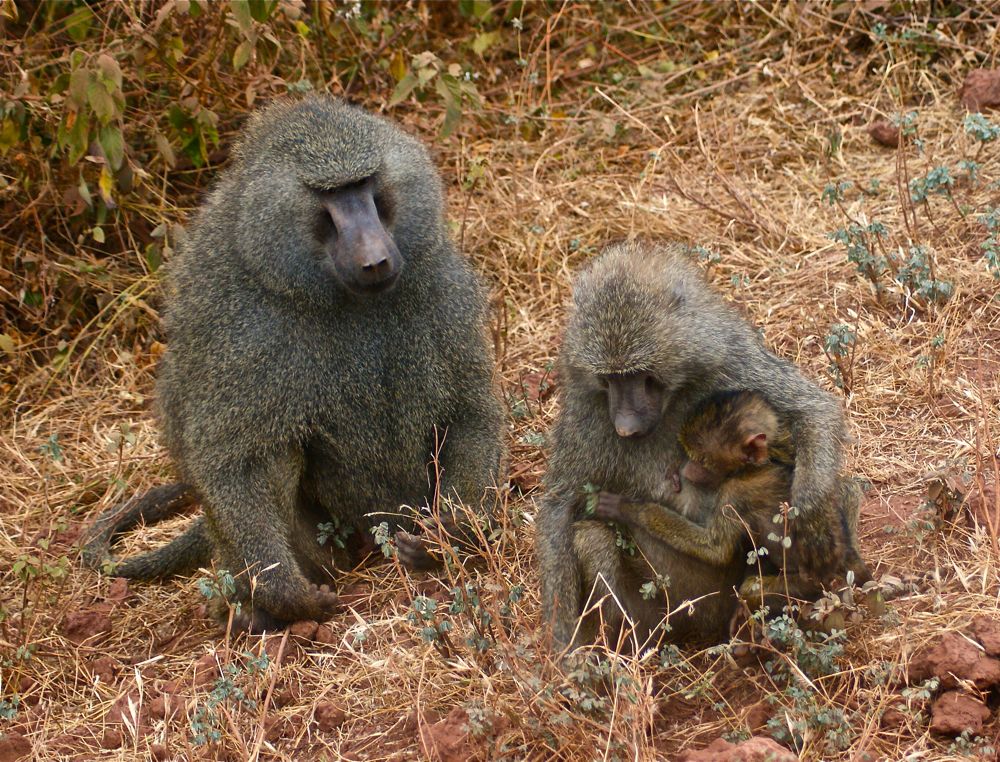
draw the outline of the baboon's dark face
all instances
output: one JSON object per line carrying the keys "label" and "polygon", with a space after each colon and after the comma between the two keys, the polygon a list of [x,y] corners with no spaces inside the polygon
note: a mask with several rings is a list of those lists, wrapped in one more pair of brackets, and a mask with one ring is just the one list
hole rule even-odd
{"label": "baboon's dark face", "polygon": [[392,235],[393,207],[391,200],[378,187],[373,176],[333,190],[317,192],[320,208],[316,229],[316,235],[328,260],[324,265],[331,268],[338,281],[350,291],[361,294],[375,293],[391,289],[397,280],[402,268],[402,259]]}
{"label": "baboon's dark face", "polygon": [[601,384],[607,391],[609,413],[618,435],[623,438],[638,438],[648,435],[656,428],[662,417],[666,389],[659,379],[649,372],[640,371],[623,374],[607,374],[599,377]]}

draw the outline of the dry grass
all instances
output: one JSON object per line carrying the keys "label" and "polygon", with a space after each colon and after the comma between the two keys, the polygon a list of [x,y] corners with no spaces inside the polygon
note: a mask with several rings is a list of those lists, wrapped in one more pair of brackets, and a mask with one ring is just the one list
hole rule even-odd
{"label": "dry grass", "polygon": [[[79,530],[102,509],[172,476],[149,412],[160,335],[155,316],[160,274],[142,272],[139,244],[120,229],[104,281],[66,263],[96,255],[57,237],[43,246],[29,214],[2,231],[5,314],[20,311],[12,279],[26,252],[38,250],[96,296],[88,320],[10,322],[19,346],[4,361],[4,435],[0,445],[0,611],[0,698],[21,704],[0,730],[25,735],[35,759],[134,759],[161,752],[170,759],[408,759],[428,756],[421,731],[459,706],[484,713],[469,746],[488,758],[659,759],[750,728],[748,716],[769,695],[776,717],[804,718],[787,691],[759,667],[741,669],[725,654],[684,652],[678,664],[659,668],[657,659],[614,659],[615,687],[600,692],[601,707],[588,711],[586,692],[548,657],[539,636],[532,522],[544,460],[540,440],[559,403],[536,388],[554,359],[573,272],[610,239],[636,235],[686,241],[719,253],[709,277],[762,328],[767,344],[833,389],[823,345],[833,323],[847,323],[857,335],[845,403],[856,437],[849,462],[873,484],[862,522],[862,551],[878,574],[923,579],[893,604],[889,620],[854,623],[838,672],[806,682],[817,707],[844,710],[848,732],[842,749],[828,748],[814,721],[802,738],[803,759],[952,759],[949,740],[930,736],[919,699],[900,728],[880,727],[882,710],[901,703],[899,680],[913,651],[943,630],[962,628],[974,614],[1000,610],[1000,557],[997,546],[1000,504],[978,526],[961,513],[923,528],[915,522],[932,468],[966,476],[971,503],[987,504],[1000,440],[1000,302],[977,247],[988,235],[975,216],[998,203],[997,142],[979,152],[980,183],[956,183],[953,194],[965,217],[942,195],[916,207],[898,193],[901,172],[912,178],[976,154],[956,94],[969,67],[996,65],[998,18],[966,10],[925,48],[902,40],[872,43],[868,31],[879,20],[860,11],[816,5],[735,8],[725,14],[683,5],[623,7],[613,18],[574,4],[534,11],[515,43],[526,66],[499,66],[478,85],[485,99],[447,140],[437,137],[438,109],[408,103],[389,111],[432,144],[448,187],[455,238],[489,280],[496,294],[499,373],[511,406],[511,490],[503,536],[468,570],[435,576],[409,575],[393,563],[373,563],[341,577],[344,611],[310,643],[282,634],[266,642],[223,635],[207,618],[195,578],[123,591],[79,565],[73,545]],[[952,282],[955,294],[943,304],[921,304],[890,285],[881,305],[829,232],[847,225],[845,214],[884,221],[894,246],[924,243],[934,254],[937,277]],[[153,222],[183,220],[210,173],[164,170],[159,208],[129,211]],[[230,666],[254,705],[225,700],[214,709],[220,741],[199,746],[191,725],[211,703],[215,672],[209,662]],[[480,652],[466,644],[472,618],[445,613],[453,587],[473,583],[493,617],[490,647]],[[897,151],[874,144],[865,129],[870,119],[917,109],[921,153],[910,142]],[[455,628],[442,649],[426,642],[408,616],[415,595],[434,597]],[[111,619],[97,637],[76,643],[67,626],[82,611]],[[131,535],[119,548],[130,554],[175,534],[182,520]],[[825,185],[853,181],[841,208],[820,199]],[[923,22],[920,14],[883,17],[891,35]],[[362,98],[376,110],[389,96],[382,78]],[[270,665],[254,673],[245,652],[270,654]],[[74,350],[65,368],[52,363],[62,340]],[[174,715],[156,705],[172,680]],[[223,145],[243,108],[235,104],[223,131]],[[322,719],[329,703],[344,710],[343,722]],[[882,182],[877,197],[858,193],[872,178]],[[468,187],[470,166],[483,173]],[[985,734],[1000,733],[996,716]]]}

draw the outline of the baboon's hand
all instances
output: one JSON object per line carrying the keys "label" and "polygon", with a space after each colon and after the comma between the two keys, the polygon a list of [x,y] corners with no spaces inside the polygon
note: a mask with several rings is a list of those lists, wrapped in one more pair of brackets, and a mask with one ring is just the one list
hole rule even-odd
{"label": "baboon's hand", "polygon": [[399,530],[394,537],[396,544],[398,557],[401,563],[410,570],[419,571],[433,570],[441,566],[441,559],[429,552],[427,542],[423,537]]}
{"label": "baboon's hand", "polygon": [[620,520],[622,516],[621,508],[623,500],[623,496],[613,493],[603,491],[599,493],[597,504],[594,509],[594,515],[599,518],[612,521]]}
{"label": "baboon's hand", "polygon": [[671,474],[671,482],[674,493],[680,493],[682,490],[681,476],[679,471],[676,471]]}

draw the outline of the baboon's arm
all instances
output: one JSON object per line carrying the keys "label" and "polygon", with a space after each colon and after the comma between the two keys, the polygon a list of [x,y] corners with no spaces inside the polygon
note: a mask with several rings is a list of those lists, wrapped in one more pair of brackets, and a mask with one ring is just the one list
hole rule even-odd
{"label": "baboon's arm", "polygon": [[252,602],[254,622],[260,610],[275,621],[285,622],[310,619],[323,621],[331,612],[333,601],[327,600],[305,577],[294,554],[293,539],[288,536],[295,523],[296,500],[305,460],[300,449],[288,446],[252,459],[234,462],[223,457],[202,459],[195,475],[204,500],[207,527],[220,567],[228,570],[235,578],[238,590],[237,599]]}
{"label": "baboon's arm", "polygon": [[678,552],[698,559],[713,566],[722,568],[731,566],[745,536],[745,529],[736,516],[732,506],[720,505],[713,513],[707,525],[702,526],[691,521],[667,507],[656,503],[636,503],[623,501],[620,508],[621,518],[629,528],[641,528]]}

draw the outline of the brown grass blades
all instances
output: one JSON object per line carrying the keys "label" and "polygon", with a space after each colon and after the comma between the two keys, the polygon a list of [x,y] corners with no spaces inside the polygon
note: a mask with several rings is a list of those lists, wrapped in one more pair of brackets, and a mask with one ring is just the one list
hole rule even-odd
{"label": "brown grass blades", "polygon": [[[970,643],[974,615],[1000,616],[1000,504],[997,491],[1000,412],[1000,285],[984,257],[1000,245],[998,138],[966,118],[957,94],[969,69],[998,67],[995,8],[981,3],[517,4],[282,3],[0,3],[4,92],[0,113],[0,559],[0,758],[69,759],[671,759],[721,737],[771,734],[808,759],[960,759],[986,752],[1000,727],[995,711],[978,731],[958,738],[928,731],[938,686],[905,680],[921,649],[951,631]],[[156,360],[162,352],[160,262],[169,262],[180,229],[226,157],[231,135],[254,104],[310,87],[344,94],[407,124],[431,145],[448,185],[453,234],[494,286],[499,377],[510,407],[510,485],[501,522],[478,560],[432,576],[410,575],[381,556],[336,578],[344,609],[331,623],[302,624],[264,640],[230,637],[206,619],[204,595],[220,583],[211,573],[169,584],[125,586],[81,569],[75,543],[84,524],[122,498],[172,478],[149,411]],[[552,368],[573,272],[610,239],[633,235],[679,239],[693,246],[715,284],[761,328],[764,342],[833,389],[840,384],[856,437],[849,463],[872,484],[862,515],[862,553],[897,596],[885,621],[850,622],[846,642],[815,643],[780,627],[749,662],[725,648],[628,655],[597,649],[578,662],[560,663],[547,651],[539,629],[533,529],[546,430],[558,405]],[[176,534],[184,519],[127,536],[116,550],[131,554]],[[866,126],[879,117],[899,124],[899,148],[874,143]],[[387,107],[407,74],[428,78]],[[973,699],[997,689],[965,683]]]}

